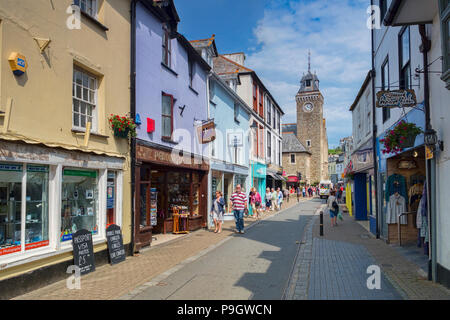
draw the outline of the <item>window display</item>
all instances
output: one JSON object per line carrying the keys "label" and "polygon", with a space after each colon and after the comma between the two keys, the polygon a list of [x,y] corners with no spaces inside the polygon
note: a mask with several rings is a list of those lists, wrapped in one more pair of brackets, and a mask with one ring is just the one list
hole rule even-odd
{"label": "window display", "polygon": [[22,165],[6,164],[0,164],[0,256],[21,251],[21,209],[22,187],[22,183],[23,169]]}
{"label": "window display", "polygon": [[191,174],[183,172],[168,172],[167,176],[168,186],[168,216],[165,218],[172,218],[174,208],[178,208],[181,214],[189,212],[189,201],[191,185]]}
{"label": "window display", "polygon": [[49,178],[48,167],[44,166],[27,165],[27,183],[26,188],[27,192],[26,197],[26,242],[26,250],[28,250],[44,246],[49,244],[48,231],[48,190]]}
{"label": "window display", "polygon": [[116,178],[117,174],[113,171],[108,171],[107,180],[107,206],[106,227],[110,226],[112,224],[116,224],[116,189],[117,191]]}
{"label": "window display", "polygon": [[86,229],[94,234],[98,234],[98,176],[97,171],[89,170],[66,169],[63,170],[62,193],[61,220],[61,241],[67,241],[72,239],[72,234],[81,229]]}
{"label": "window display", "polygon": [[[49,170],[48,166],[27,165],[26,188],[26,194],[24,199],[22,199],[22,181],[24,173],[22,164],[0,164],[0,256],[22,251],[21,232],[23,224],[25,224],[25,250],[29,250],[49,245],[48,220],[48,192]],[[25,221],[22,221],[22,201],[26,199],[26,204]]]}

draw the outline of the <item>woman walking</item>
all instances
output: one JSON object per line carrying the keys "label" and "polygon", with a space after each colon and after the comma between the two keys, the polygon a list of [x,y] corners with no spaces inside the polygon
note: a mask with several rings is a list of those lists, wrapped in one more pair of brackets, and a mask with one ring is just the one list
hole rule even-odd
{"label": "woman walking", "polygon": [[270,211],[272,206],[272,195],[270,191],[270,188],[267,188],[266,190],[265,199],[266,211]]}
{"label": "woman walking", "polygon": [[216,191],[216,198],[213,202],[211,210],[211,214],[212,213],[215,226],[215,233],[221,233],[222,229],[222,224],[224,220],[224,211],[225,202],[220,191]]}
{"label": "woman walking", "polygon": [[253,187],[251,191],[250,201],[252,208],[253,213],[253,217],[257,219],[260,219],[260,212],[261,202],[262,200],[260,195],[259,192],[257,192],[256,188]]}
{"label": "woman walking", "polygon": [[278,189],[278,210],[281,210],[282,205],[283,201],[283,193],[280,189],[279,187]]}
{"label": "woman walking", "polygon": [[336,191],[332,190],[330,193],[330,197],[329,195],[327,202],[327,207],[329,211],[329,214],[331,219],[331,223],[332,227],[337,226],[337,218],[339,211],[339,206],[337,203],[336,195]]}

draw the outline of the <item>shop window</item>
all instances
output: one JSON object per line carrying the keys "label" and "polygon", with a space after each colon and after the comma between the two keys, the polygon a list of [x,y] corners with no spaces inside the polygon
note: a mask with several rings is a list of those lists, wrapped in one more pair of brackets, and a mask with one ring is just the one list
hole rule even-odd
{"label": "shop window", "polygon": [[116,197],[117,189],[117,172],[113,171],[108,171],[107,178],[107,204],[106,211],[107,209],[106,220],[106,224],[107,228],[108,226],[113,224],[117,224],[117,201]]}
{"label": "shop window", "polygon": [[95,132],[96,124],[97,87],[97,79],[92,75],[78,68],[74,68],[73,75],[73,112],[72,117],[73,121],[72,123],[74,129],[85,129],[88,122],[91,122],[91,131]]}
{"label": "shop window", "polygon": [[141,228],[146,227],[150,225],[150,218],[148,217],[150,196],[149,195],[150,190],[148,184],[141,184],[140,187],[140,226]]}
{"label": "shop window", "polygon": [[[2,163],[0,166],[0,256],[33,249],[49,245],[48,222],[48,192],[49,170],[47,166],[28,166],[25,173],[23,164],[10,164]],[[22,242],[22,229],[26,230],[23,239],[24,237],[25,243]],[[26,174],[25,185],[23,187],[24,176]],[[25,186],[26,194],[21,194]],[[24,216],[25,220],[21,218]]]}
{"label": "shop window", "polygon": [[162,96],[162,137],[167,139],[171,139],[172,134],[173,130],[173,97],[174,96],[163,93]]}
{"label": "shop window", "polygon": [[185,212],[185,213],[189,212],[190,208],[189,202],[190,200],[191,182],[191,174],[184,172],[167,172],[168,196],[168,214],[167,218],[172,218],[174,209],[178,209],[180,213]]}
{"label": "shop window", "polygon": [[62,190],[61,221],[61,241],[67,241],[72,239],[72,234],[81,229],[86,229],[94,234],[98,234],[98,172],[93,170],[83,170],[67,168],[63,169]]}
{"label": "shop window", "polygon": [[81,11],[82,11],[95,18],[97,17],[97,0],[74,0],[73,3],[75,5],[80,7]]}

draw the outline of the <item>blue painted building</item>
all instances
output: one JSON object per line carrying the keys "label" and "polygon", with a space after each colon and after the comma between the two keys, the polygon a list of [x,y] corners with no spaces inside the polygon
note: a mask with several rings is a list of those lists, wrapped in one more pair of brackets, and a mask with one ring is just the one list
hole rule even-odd
{"label": "blue painted building", "polygon": [[[215,191],[221,191],[227,204],[225,220],[233,220],[234,218],[229,205],[229,200],[235,189],[236,185],[240,184],[244,193],[248,194],[251,182],[249,176],[249,152],[250,148],[249,129],[249,123],[251,111],[250,107],[242,100],[236,92],[236,85],[239,84],[239,78],[231,79],[223,79],[215,73],[211,73],[209,79],[209,118],[215,122],[216,140],[210,144],[210,158],[209,203],[215,199]],[[213,68],[214,58],[218,57],[217,49],[215,45],[215,35],[210,38],[191,41],[191,43],[202,56]]]}
{"label": "blue painted building", "polygon": [[[214,126],[208,119],[207,88],[208,74],[211,68],[185,37],[177,32],[177,25],[180,20],[172,0],[165,1],[141,0],[133,8],[133,49],[132,74],[135,74],[134,87],[134,103],[131,108],[139,123],[134,146],[135,164],[135,211],[134,224],[135,246],[136,250],[151,243],[152,234],[172,232],[176,226],[193,230],[206,226],[208,213],[207,202],[209,163],[207,155],[209,142],[214,138]],[[178,214],[186,214],[188,218],[178,222]]]}

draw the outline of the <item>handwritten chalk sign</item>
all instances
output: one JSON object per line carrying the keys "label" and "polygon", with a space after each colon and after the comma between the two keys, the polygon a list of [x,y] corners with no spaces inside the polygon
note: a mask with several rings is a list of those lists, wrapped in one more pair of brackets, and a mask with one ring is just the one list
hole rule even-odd
{"label": "handwritten chalk sign", "polygon": [[106,231],[107,240],[109,256],[110,261],[111,265],[113,265],[125,261],[125,252],[123,244],[123,240],[120,227],[114,224],[108,227]]}
{"label": "handwritten chalk sign", "polygon": [[85,229],[82,229],[73,234],[72,241],[73,246],[74,264],[78,266],[82,275],[95,271],[95,265],[93,249],[92,233]]}

